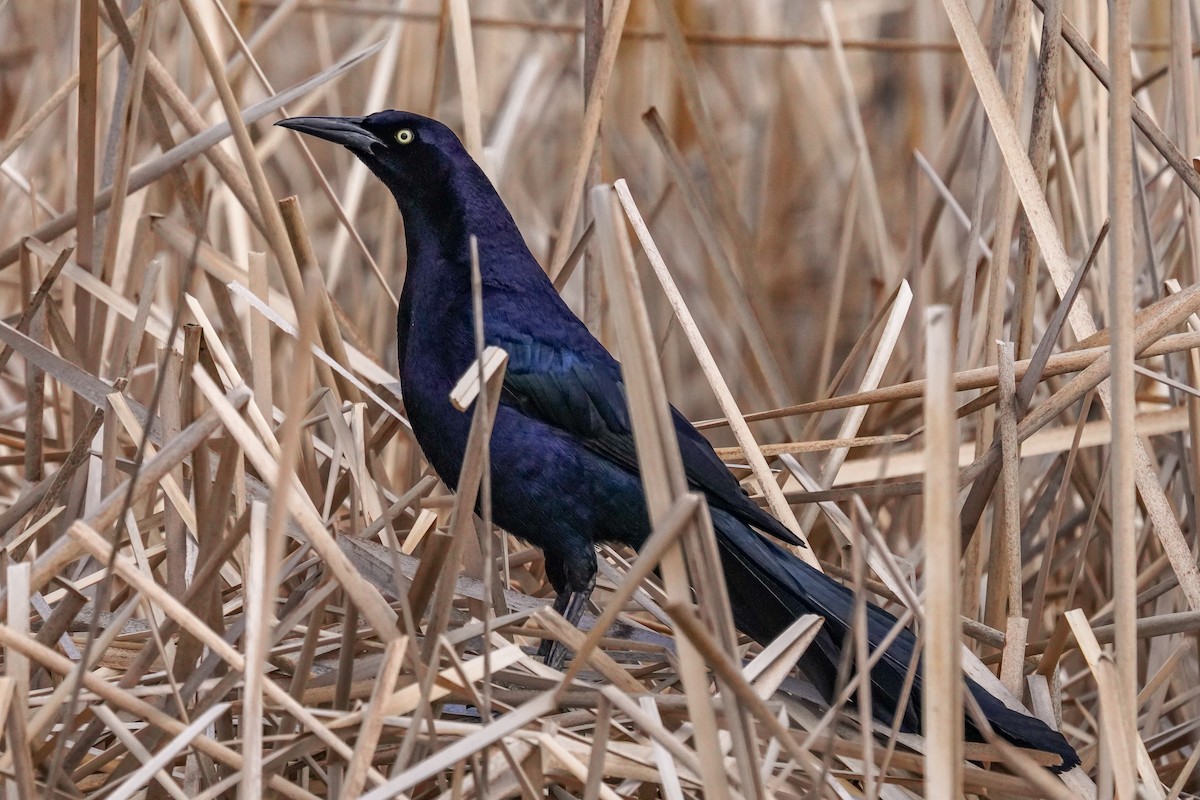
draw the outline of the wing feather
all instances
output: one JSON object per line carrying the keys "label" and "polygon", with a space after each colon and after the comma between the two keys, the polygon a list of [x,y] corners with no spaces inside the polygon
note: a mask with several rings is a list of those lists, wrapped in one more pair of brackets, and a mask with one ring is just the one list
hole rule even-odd
{"label": "wing feather", "polygon": [[[638,463],[620,365],[605,352],[582,354],[528,337],[494,341],[510,353],[502,400],[526,414],[579,437],[585,446],[636,474]],[[791,544],[802,544],[789,530],[751,501],[713,450],[709,442],[673,407],[672,417],[688,482],[692,487],[704,492],[711,501],[753,526]]]}

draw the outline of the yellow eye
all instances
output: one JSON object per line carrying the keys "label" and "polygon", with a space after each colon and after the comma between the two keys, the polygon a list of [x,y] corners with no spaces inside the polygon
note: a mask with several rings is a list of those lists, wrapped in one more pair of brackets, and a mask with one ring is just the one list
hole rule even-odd
{"label": "yellow eye", "polygon": [[411,129],[405,128],[406,129],[401,129],[395,134],[395,138],[398,143],[404,145],[411,143],[415,137],[413,132]]}

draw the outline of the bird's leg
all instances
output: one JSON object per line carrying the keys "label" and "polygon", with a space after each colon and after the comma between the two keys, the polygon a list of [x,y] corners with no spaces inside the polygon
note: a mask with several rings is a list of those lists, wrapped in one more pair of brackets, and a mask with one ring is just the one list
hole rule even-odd
{"label": "bird's leg", "polygon": [[[559,593],[556,597],[552,607],[572,625],[577,627],[590,597],[590,589],[586,591],[571,591]],[[555,669],[561,670],[565,660],[567,650],[559,641],[552,639],[544,639],[539,649],[538,655],[542,658],[545,664]]]}
{"label": "bird's leg", "polygon": [[[580,576],[566,576],[566,586],[556,586],[557,593],[552,607],[573,626],[577,626],[585,610],[595,583],[595,569],[593,560],[591,573]],[[544,639],[537,653],[546,665],[556,669],[562,668],[567,652],[566,648],[556,640]],[[553,582],[557,571],[551,565],[552,561],[547,559],[547,571]],[[577,589],[567,588],[572,585],[581,587]]]}

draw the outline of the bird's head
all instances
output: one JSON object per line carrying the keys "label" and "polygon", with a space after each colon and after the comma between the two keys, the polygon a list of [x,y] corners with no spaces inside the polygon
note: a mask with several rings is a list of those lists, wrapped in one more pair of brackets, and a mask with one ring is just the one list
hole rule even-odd
{"label": "bird's head", "polygon": [[389,110],[359,117],[291,117],[275,124],[344,146],[352,152],[390,189],[404,218],[406,243],[411,261],[414,251],[443,254],[447,260],[462,264],[468,263],[467,233],[479,237],[481,253],[528,250],[514,221],[488,178],[451,129],[436,120],[406,111]]}
{"label": "bird's head", "polygon": [[316,116],[286,118],[274,124],[342,145],[352,152],[384,182],[403,205],[406,198],[417,199],[439,186],[444,186],[447,179],[463,161],[471,161],[459,139],[448,127],[437,121],[411,112],[388,110],[365,116],[326,117]]}

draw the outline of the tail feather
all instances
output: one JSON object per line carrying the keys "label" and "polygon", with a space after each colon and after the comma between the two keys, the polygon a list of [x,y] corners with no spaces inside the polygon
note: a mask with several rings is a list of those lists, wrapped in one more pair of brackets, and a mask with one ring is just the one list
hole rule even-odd
{"label": "tail feather", "polygon": [[[852,617],[854,598],[852,592],[720,510],[714,510],[713,518],[735,622],[740,629],[761,643],[770,642],[802,614],[818,614],[827,621],[800,661],[801,670],[827,700],[833,700],[838,666]],[[898,713],[901,731],[921,733],[920,713],[922,685],[920,666],[907,703],[899,709],[901,692],[916,645],[915,636],[905,628],[895,638],[872,671],[873,716],[884,724],[891,724]],[[1055,771],[1065,771],[1079,764],[1079,756],[1062,735],[1038,719],[1011,709],[976,682],[966,677],[967,686],[997,735],[1019,746],[1058,754],[1063,762]],[[897,621],[892,614],[867,603],[867,639],[872,648],[877,648]],[[969,720],[965,722],[967,738],[982,742],[983,736]]]}

